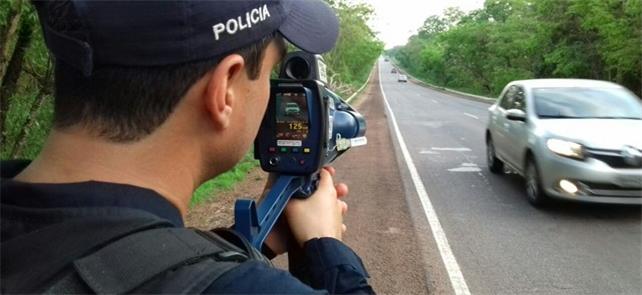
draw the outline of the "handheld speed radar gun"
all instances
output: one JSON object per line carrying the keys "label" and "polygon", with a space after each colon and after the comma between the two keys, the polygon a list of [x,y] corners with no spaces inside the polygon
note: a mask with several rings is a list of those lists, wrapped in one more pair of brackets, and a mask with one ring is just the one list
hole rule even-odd
{"label": "handheld speed radar gun", "polygon": [[243,235],[256,247],[260,249],[266,237],[280,216],[290,198],[306,198],[313,194],[319,179],[319,170],[352,147],[364,145],[368,142],[365,137],[366,123],[363,117],[339,96],[327,88],[325,65],[321,56],[298,51],[288,54],[281,65],[279,79],[271,81],[270,100],[254,145],[255,158],[259,160],[262,170],[277,174],[276,180],[268,193],[260,203],[250,200],[238,200],[235,205],[235,229]]}

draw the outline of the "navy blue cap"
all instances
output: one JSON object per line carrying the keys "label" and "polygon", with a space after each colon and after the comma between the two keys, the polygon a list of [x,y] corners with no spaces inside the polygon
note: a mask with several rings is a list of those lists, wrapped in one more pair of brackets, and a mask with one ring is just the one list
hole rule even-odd
{"label": "navy blue cap", "polygon": [[236,50],[256,42],[268,35],[277,31],[294,45],[306,51],[317,54],[326,52],[333,48],[337,39],[339,26],[335,13],[327,4],[320,0],[216,0],[212,1],[71,1],[88,39],[80,40],[54,30],[43,20],[44,35],[48,48],[58,60],[70,65],[89,76],[96,66],[105,65],[138,66],[155,66],[175,64],[206,59]]}

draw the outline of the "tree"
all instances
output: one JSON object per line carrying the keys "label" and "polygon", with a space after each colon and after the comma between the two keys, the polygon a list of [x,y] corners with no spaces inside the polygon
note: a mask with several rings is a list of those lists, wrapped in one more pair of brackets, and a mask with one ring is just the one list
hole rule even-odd
{"label": "tree", "polygon": [[596,74],[601,78],[611,80],[629,87],[638,93],[641,92],[642,63],[642,0],[623,1],[619,0],[587,0],[585,1],[574,1],[569,7],[569,14],[576,16],[580,19],[579,24],[584,31],[590,32],[596,41],[593,45],[597,56],[599,55],[603,63]]}
{"label": "tree", "polygon": [[536,1],[518,0],[486,0],[483,8],[464,14],[454,9],[446,9],[443,16],[430,16],[419,29],[419,34],[410,38],[406,45],[391,52],[404,68],[413,74],[434,83],[486,95],[495,95],[511,80],[554,77],[599,79],[612,81],[625,86],[642,96],[642,0],[540,0]]}
{"label": "tree", "polygon": [[331,79],[331,86],[340,93],[345,94],[352,92],[354,90],[366,80],[375,61],[379,56],[383,50],[383,43],[377,37],[367,24],[374,14],[372,7],[365,4],[350,4],[344,1],[329,1],[336,11],[340,21],[340,35],[335,48],[324,56],[328,67],[329,76]]}
{"label": "tree", "polygon": [[423,26],[419,30],[419,36],[425,38],[429,38],[441,33],[447,30],[448,26],[447,22],[439,16],[434,15],[429,17],[424,21]]}
{"label": "tree", "polygon": [[7,64],[5,72],[0,82],[0,131],[0,144],[5,142],[4,122],[9,107],[9,99],[16,90],[18,86],[18,80],[21,74],[23,65],[23,60],[26,52],[31,42],[34,24],[29,18],[26,18],[20,22],[20,28],[18,31],[17,40],[15,43],[15,47]]}
{"label": "tree", "polygon": [[0,77],[0,128],[1,153],[3,158],[32,157],[37,153],[51,124],[51,94],[53,90],[52,67],[49,56],[42,39],[40,28],[37,24],[37,16],[33,8],[28,1],[18,0],[0,1],[0,15],[6,16],[0,24],[0,33],[7,39],[0,39],[1,50]]}

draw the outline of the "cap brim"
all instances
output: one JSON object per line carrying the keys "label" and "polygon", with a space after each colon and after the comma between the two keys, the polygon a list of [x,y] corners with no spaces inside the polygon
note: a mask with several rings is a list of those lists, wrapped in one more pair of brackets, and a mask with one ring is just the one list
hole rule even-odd
{"label": "cap brim", "polygon": [[335,13],[331,7],[321,0],[283,0],[283,4],[287,14],[285,20],[279,28],[279,32],[290,42],[301,49],[308,52],[316,54],[324,53],[330,50],[335,46],[339,31],[339,22]]}

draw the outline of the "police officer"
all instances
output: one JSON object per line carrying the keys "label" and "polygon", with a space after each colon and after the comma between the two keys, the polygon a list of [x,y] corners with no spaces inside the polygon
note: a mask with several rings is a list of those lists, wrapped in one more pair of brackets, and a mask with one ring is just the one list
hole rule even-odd
{"label": "police officer", "polygon": [[[183,223],[193,191],[202,183],[232,168],[247,152],[257,132],[268,102],[270,73],[284,56],[286,39],[295,46],[312,53],[324,53],[334,46],[338,33],[338,21],[332,10],[320,0],[180,1],[66,1],[34,2],[38,12],[47,46],[55,58],[55,94],[53,127],[40,154],[32,161],[6,161],[2,163],[2,293],[65,292],[128,293],[307,293],[371,293],[365,269],[357,255],[341,241],[345,226],[342,220],[348,207],[342,199],[347,195],[347,185],[333,183],[333,168],[323,168],[318,190],[307,200],[291,200],[286,209],[284,223],[270,234],[264,251],[279,254],[286,252],[288,241],[300,250],[302,275],[275,269],[247,248],[247,242],[233,232],[189,234]],[[216,251],[206,241],[217,241]]]}

